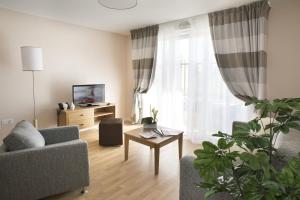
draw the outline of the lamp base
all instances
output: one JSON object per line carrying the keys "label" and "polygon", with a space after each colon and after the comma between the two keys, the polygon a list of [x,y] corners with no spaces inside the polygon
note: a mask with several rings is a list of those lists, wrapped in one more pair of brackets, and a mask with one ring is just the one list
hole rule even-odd
{"label": "lamp base", "polygon": [[35,119],[33,121],[33,126],[36,128],[38,128],[38,121],[39,120]]}

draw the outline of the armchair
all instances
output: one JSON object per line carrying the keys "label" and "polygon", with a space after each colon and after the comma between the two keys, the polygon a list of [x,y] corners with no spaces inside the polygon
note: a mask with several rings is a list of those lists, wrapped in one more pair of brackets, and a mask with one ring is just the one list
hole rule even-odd
{"label": "armchair", "polygon": [[45,140],[46,146],[42,147],[9,152],[0,152],[0,199],[15,200],[33,200],[85,187],[89,185],[89,166],[87,144],[85,141],[79,139],[79,129],[75,126],[72,127],[62,127],[39,130]]}

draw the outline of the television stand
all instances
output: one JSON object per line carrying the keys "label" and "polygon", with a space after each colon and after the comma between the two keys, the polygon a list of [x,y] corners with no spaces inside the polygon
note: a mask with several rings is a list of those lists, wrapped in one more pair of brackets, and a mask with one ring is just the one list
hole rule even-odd
{"label": "television stand", "polygon": [[97,104],[98,105],[89,103],[87,104],[82,104],[78,106],[83,108],[86,107],[87,107],[100,106]]}
{"label": "television stand", "polygon": [[100,106],[108,106],[113,104],[109,103],[87,103],[85,104],[80,104],[77,106],[81,107],[85,107]]}
{"label": "television stand", "polygon": [[57,110],[57,122],[58,126],[63,126],[78,125],[81,130],[93,128],[98,127],[99,124],[102,119],[107,118],[115,118],[115,105],[110,103],[106,103],[106,104],[99,106],[99,105],[84,107],[78,107],[74,109],[76,110]]}

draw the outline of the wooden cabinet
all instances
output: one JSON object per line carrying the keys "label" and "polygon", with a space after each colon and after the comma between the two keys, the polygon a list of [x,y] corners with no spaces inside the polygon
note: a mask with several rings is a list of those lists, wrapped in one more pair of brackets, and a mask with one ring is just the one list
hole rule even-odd
{"label": "wooden cabinet", "polygon": [[57,120],[58,126],[77,125],[78,125],[80,129],[85,129],[89,128],[98,127],[99,124],[102,118],[115,118],[115,106],[113,105],[108,105],[106,106],[99,106],[91,107],[77,108],[74,110],[58,110],[57,113]]}

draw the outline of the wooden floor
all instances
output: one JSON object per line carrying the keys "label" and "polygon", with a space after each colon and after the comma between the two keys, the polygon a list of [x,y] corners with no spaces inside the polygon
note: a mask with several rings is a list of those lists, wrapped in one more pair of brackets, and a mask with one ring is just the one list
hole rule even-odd
{"label": "wooden floor", "polygon": [[[178,148],[178,143],[174,142],[162,148],[161,147],[160,160],[160,171],[158,176],[154,176],[154,151],[147,147],[137,143],[130,141],[129,148],[129,160],[125,162],[124,159],[124,147],[100,147],[98,144],[98,133],[97,129],[81,132],[81,138],[88,142],[90,166],[90,185],[88,188],[88,193],[81,195],[79,190],[47,198],[47,200],[132,200],[178,200],[179,186],[179,171]],[[183,145],[183,155],[192,155],[194,150],[199,146],[191,144],[188,140],[184,140]]]}

